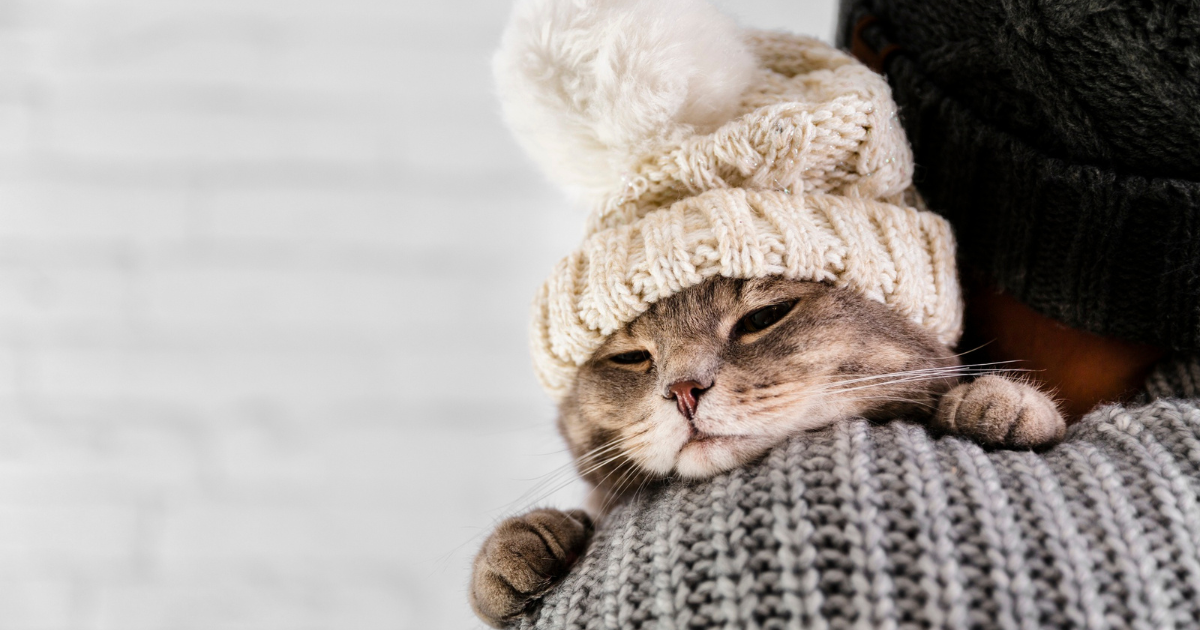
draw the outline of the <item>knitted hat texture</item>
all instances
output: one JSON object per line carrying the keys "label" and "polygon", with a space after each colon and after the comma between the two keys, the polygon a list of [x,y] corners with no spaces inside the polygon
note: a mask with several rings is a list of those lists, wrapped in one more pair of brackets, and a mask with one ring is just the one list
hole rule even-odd
{"label": "knitted hat texture", "polygon": [[[531,341],[536,371],[543,386],[557,400],[566,394],[577,370],[609,336],[647,310],[653,303],[717,275],[732,278],[779,276],[843,286],[884,304],[953,346],[961,332],[961,306],[952,233],[946,220],[924,210],[911,186],[912,158],[885,80],[852,58],[816,40],[787,34],[742,30],[700,1],[671,0],[671,19],[658,19],[664,0],[522,0],[517,6],[494,63],[505,113],[518,138],[552,175],[581,194],[593,209],[582,245],[557,264],[534,301]],[[677,74],[723,78],[720,85],[702,85],[699,95],[670,81]],[[717,61],[687,51],[725,49]],[[707,106],[698,115],[695,98]]]}
{"label": "knitted hat texture", "polygon": [[1200,1],[1182,0],[1037,2],[1030,0],[991,3],[968,0],[842,0],[838,41],[866,59],[874,58],[891,85],[919,166],[918,187],[931,208],[953,222],[964,262],[986,274],[992,283],[1046,316],[1095,333],[1185,350],[1200,349]]}

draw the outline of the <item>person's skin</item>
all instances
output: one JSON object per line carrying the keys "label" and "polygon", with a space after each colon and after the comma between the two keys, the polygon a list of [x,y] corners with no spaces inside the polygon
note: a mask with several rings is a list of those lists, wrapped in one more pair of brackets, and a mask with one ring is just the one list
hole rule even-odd
{"label": "person's skin", "polygon": [[1071,328],[1036,312],[1014,298],[998,291],[982,281],[974,280],[967,284],[964,340],[960,347],[973,350],[963,360],[968,363],[1003,361],[1020,361],[1011,367],[1029,370],[1028,375],[1043,385],[1059,403],[1069,422],[1073,422],[1100,404],[1123,401],[1141,389],[1146,376],[1156,362],[1166,356],[1167,350],[1149,345],[1133,343]]}

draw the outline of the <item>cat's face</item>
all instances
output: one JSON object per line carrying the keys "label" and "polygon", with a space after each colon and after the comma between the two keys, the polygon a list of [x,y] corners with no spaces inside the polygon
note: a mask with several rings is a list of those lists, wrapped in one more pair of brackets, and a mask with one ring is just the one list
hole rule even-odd
{"label": "cat's face", "polygon": [[956,365],[958,360],[930,334],[884,306],[849,291],[822,284],[771,278],[750,280],[712,279],[661,301],[624,328],[612,334],[581,369],[560,411],[560,427],[585,478],[614,495],[652,478],[670,475],[699,479],[745,464],[792,435],[855,415],[930,413],[938,395],[952,385],[952,379],[872,378],[878,375]]}

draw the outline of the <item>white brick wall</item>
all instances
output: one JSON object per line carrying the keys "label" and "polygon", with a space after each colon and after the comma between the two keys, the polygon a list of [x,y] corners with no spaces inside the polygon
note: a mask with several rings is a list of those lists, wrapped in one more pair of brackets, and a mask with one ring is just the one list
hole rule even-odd
{"label": "white brick wall", "polygon": [[[567,462],[526,356],[525,316],[535,284],[580,233],[583,223],[522,157],[498,119],[486,62],[509,6],[500,0],[9,0],[0,4],[0,630],[441,629],[476,627],[463,593],[470,558],[494,521],[558,485],[550,473]],[[720,3],[758,25],[829,36],[833,0],[726,0]],[[579,487],[569,483],[546,502],[569,505],[579,500]]]}

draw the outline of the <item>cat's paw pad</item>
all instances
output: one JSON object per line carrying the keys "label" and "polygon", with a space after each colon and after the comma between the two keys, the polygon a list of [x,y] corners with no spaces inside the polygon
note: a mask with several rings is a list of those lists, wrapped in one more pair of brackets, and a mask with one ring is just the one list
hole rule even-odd
{"label": "cat's paw pad", "polygon": [[581,510],[565,511],[541,509],[503,521],[485,542],[474,563],[470,587],[471,605],[478,616],[493,627],[502,628],[522,613],[535,600],[546,593],[557,581],[566,576],[572,565],[582,554],[593,531],[591,519]]}
{"label": "cat's paw pad", "polygon": [[967,438],[986,446],[1016,448],[1035,448],[1048,446],[1058,442],[1065,436],[1066,422],[1054,402],[1045,394],[1031,385],[997,376],[987,375],[957,386],[942,396],[933,426],[939,430]]}

